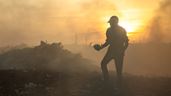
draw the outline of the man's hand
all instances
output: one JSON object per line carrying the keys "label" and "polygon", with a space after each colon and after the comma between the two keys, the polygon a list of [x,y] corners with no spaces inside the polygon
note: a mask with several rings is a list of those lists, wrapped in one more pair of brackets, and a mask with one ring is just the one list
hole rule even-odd
{"label": "man's hand", "polygon": [[94,49],[98,51],[100,51],[102,48],[102,46],[98,44],[94,44],[96,45],[93,45]]}

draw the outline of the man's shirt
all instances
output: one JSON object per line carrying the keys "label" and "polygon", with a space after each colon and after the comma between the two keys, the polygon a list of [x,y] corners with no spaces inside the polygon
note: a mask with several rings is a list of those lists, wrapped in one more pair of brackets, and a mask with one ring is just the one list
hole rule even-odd
{"label": "man's shirt", "polygon": [[111,48],[109,49],[113,50],[117,50],[116,51],[122,50],[126,47],[128,46],[128,38],[126,32],[126,30],[120,26],[114,26],[116,27],[111,27],[107,29],[106,36],[107,37],[106,42],[109,43],[109,44]]}

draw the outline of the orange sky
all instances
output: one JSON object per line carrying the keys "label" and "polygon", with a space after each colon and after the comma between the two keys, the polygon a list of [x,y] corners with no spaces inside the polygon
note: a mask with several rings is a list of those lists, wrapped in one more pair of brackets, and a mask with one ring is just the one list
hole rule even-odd
{"label": "orange sky", "polygon": [[118,15],[120,18],[120,25],[124,27],[128,31],[132,31],[139,32],[138,28],[139,29],[143,28],[147,23],[153,15],[153,13],[158,7],[160,0],[64,0],[66,1],[58,0],[19,0],[21,1],[15,0],[0,0],[0,31],[1,36],[0,37],[0,41],[1,45],[15,44],[24,43],[35,43],[41,40],[47,40],[50,42],[54,42],[58,41],[62,42],[66,44],[70,44],[74,43],[77,37],[79,43],[102,42],[105,40],[105,31],[108,26],[107,22],[111,15]]}
{"label": "orange sky", "polygon": [[[150,20],[152,16],[153,18],[154,12],[158,7],[159,3],[162,0],[114,0],[116,6],[120,13],[121,25],[125,26],[128,32],[129,31],[136,31],[136,29],[138,29],[145,25],[146,25],[146,24],[149,20],[149,18]],[[126,27],[129,26],[131,27]]]}
{"label": "orange sky", "polygon": [[115,3],[118,9],[119,11],[120,9],[121,16],[120,14],[121,20],[120,25],[126,28],[128,32],[132,32],[135,31],[134,33],[130,33],[128,34],[130,39],[135,42],[139,41],[139,36],[135,34],[139,34],[138,32],[142,32],[140,33],[140,36],[143,31],[144,31],[144,27],[146,27],[151,18],[153,18],[156,11],[159,7],[159,3],[163,0],[114,0]]}

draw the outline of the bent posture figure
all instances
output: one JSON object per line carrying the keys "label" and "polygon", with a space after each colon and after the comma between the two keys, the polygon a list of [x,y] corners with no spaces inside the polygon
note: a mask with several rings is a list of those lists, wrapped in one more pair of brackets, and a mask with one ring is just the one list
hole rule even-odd
{"label": "bent posture figure", "polygon": [[107,52],[103,59],[101,63],[101,67],[103,75],[105,81],[109,79],[108,68],[107,70],[107,65],[113,58],[115,61],[117,75],[119,82],[122,78],[122,73],[123,63],[124,53],[128,46],[128,40],[129,42],[125,29],[118,25],[118,23],[119,21],[117,16],[112,16],[108,22],[110,25],[111,26],[107,29],[106,36],[106,42],[99,47],[99,50],[104,48],[108,46],[109,45]]}

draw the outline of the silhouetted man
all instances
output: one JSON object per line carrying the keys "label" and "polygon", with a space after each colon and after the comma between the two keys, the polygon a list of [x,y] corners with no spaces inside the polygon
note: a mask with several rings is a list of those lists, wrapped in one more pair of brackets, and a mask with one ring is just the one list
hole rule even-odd
{"label": "silhouetted man", "polygon": [[128,39],[125,29],[118,25],[119,20],[117,16],[112,16],[108,22],[110,25],[111,26],[107,29],[106,36],[107,38],[105,43],[101,45],[96,45],[93,47],[97,50],[100,50],[108,46],[109,45],[107,52],[103,59],[101,63],[101,67],[103,75],[105,81],[108,81],[109,80],[109,76],[107,66],[108,63],[113,59],[115,60],[115,64],[117,73],[118,80],[121,81],[122,76],[122,72],[123,64],[124,53],[128,46]]}

